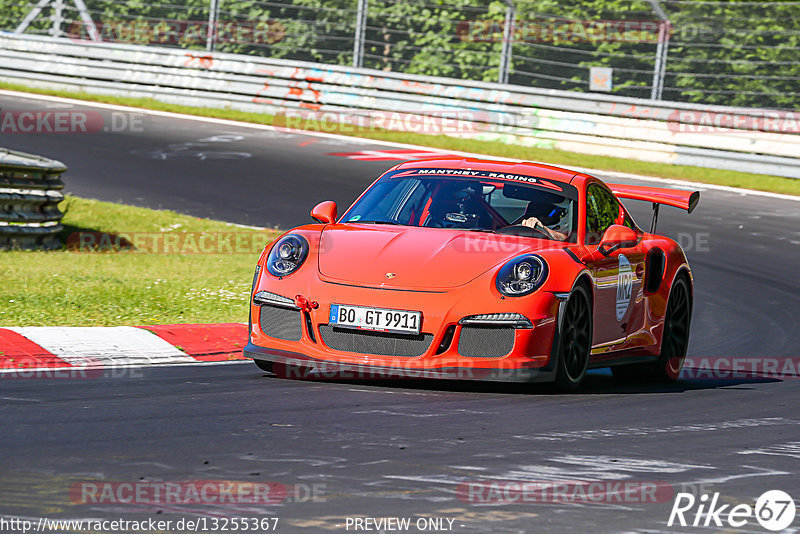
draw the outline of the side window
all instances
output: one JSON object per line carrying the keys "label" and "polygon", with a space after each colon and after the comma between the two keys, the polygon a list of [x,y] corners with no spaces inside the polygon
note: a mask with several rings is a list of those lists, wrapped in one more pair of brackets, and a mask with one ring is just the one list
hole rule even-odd
{"label": "side window", "polygon": [[620,207],[618,202],[613,195],[601,187],[593,184],[587,188],[586,225],[586,244],[599,244],[603,234],[607,228],[614,224],[620,215]]}
{"label": "side window", "polygon": [[375,193],[359,204],[348,216],[348,221],[367,220],[383,220],[388,218],[400,222],[397,218],[415,191],[423,189],[419,180],[393,180],[389,179],[374,186]]}

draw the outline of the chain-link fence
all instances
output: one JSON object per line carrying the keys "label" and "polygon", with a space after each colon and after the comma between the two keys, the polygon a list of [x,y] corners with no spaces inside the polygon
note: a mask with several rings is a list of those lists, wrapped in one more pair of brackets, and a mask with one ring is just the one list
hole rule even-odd
{"label": "chain-link fence", "polygon": [[612,67],[611,77],[599,70],[598,86],[616,95],[736,106],[800,109],[800,1],[595,0],[273,0],[161,0],[153,2],[127,0],[0,0],[0,29],[87,39],[213,50],[333,64],[361,66],[381,70],[487,81],[498,81],[525,86],[582,91],[589,91],[591,67]]}

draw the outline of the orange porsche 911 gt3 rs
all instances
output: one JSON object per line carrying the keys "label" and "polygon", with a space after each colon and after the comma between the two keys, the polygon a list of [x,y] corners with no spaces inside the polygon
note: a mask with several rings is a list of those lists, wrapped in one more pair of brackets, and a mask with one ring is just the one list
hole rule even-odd
{"label": "orange porsche 911 gt3 rs", "polygon": [[[588,368],[610,367],[618,377],[676,380],[686,354],[692,310],[693,281],[685,255],[677,241],[654,233],[660,204],[693,211],[699,199],[699,192],[605,183],[590,175],[539,164],[444,157],[398,164],[376,180],[340,218],[334,202],[319,203],[310,214],[318,223],[294,228],[266,247],[258,262],[251,292],[249,342],[243,353],[264,370],[335,371],[341,376],[418,377],[538,382],[551,381],[564,391],[577,390]],[[649,233],[638,228],[619,198],[653,202],[653,223]]]}

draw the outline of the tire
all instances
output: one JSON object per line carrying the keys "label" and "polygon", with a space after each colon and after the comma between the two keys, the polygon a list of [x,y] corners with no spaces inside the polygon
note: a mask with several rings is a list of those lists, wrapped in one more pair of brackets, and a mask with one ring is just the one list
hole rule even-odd
{"label": "tire", "polygon": [[254,359],[253,361],[260,370],[274,374],[277,378],[292,379],[307,379],[310,372],[310,368],[301,366]]}
{"label": "tire", "polygon": [[663,382],[672,382],[678,379],[687,353],[692,311],[692,306],[689,285],[685,277],[680,276],[671,287],[665,318],[659,357],[652,369],[653,379]]}
{"label": "tire", "polygon": [[269,361],[254,359],[253,361],[258,368],[263,371],[272,373],[274,368],[273,362]]}
{"label": "tire", "polygon": [[571,293],[567,300],[564,311],[564,315],[559,334],[558,360],[556,370],[555,386],[558,391],[570,393],[578,390],[584,378],[588,364],[591,349],[593,321],[592,312],[588,291],[582,286],[576,286]]}
{"label": "tire", "polygon": [[610,367],[614,378],[626,382],[638,381],[661,382],[672,382],[678,380],[687,352],[692,309],[688,281],[682,276],[675,281],[670,291],[664,323],[660,352],[656,361],[648,364],[625,365]]}

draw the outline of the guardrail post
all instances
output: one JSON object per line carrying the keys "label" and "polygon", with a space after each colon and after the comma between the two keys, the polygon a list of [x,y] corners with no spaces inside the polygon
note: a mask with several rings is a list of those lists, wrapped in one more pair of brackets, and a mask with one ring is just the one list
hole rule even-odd
{"label": "guardrail post", "polygon": [[219,0],[210,0],[207,34],[207,39],[206,50],[209,52],[213,52],[215,48],[215,44],[216,40],[219,8]]}
{"label": "guardrail post", "polygon": [[658,33],[658,37],[651,94],[651,100],[661,100],[662,96],[667,57],[671,27],[669,19],[659,3],[659,0],[648,0],[653,10],[660,19]]}
{"label": "guardrail post", "polygon": [[651,99],[656,100],[661,100],[662,96],[668,52],[670,33],[671,30],[669,21],[662,21],[659,25],[658,43],[656,53],[656,59],[654,67],[654,74],[653,85],[651,93]]}
{"label": "guardrail post", "polygon": [[73,0],[78,9],[79,15],[86,26],[88,30],[91,40],[98,42],[102,40],[100,34],[89,13],[86,5],[83,0]]}
{"label": "guardrail post", "polygon": [[508,75],[510,68],[512,53],[513,41],[513,28],[515,21],[515,8],[512,0],[505,0],[506,5],[505,26],[504,24],[503,39],[500,61],[498,79],[499,84],[508,84]]}
{"label": "guardrail post", "polygon": [[[39,0],[39,1],[12,33],[20,34],[24,33],[31,23],[42,11],[46,7],[52,2],[54,2],[53,26],[49,32],[55,37],[61,36],[61,25],[63,21],[62,13],[64,4],[62,0]],[[91,17],[83,0],[74,0],[75,5],[83,22],[86,26],[92,41],[102,41],[99,32]]]}
{"label": "guardrail post", "polygon": [[15,30],[14,33],[21,34],[25,31],[30,24],[42,11],[50,2],[50,0],[40,0],[29,13],[25,17]]}
{"label": "guardrail post", "polygon": [[368,0],[358,0],[357,8],[356,23],[354,38],[353,67],[358,68],[363,66],[364,44],[366,27],[366,22],[368,10]]}
{"label": "guardrail post", "polygon": [[63,11],[64,5],[63,0],[55,0],[53,3],[52,24],[53,23],[50,33],[53,37],[60,37],[62,33],[61,28],[63,21]]}

